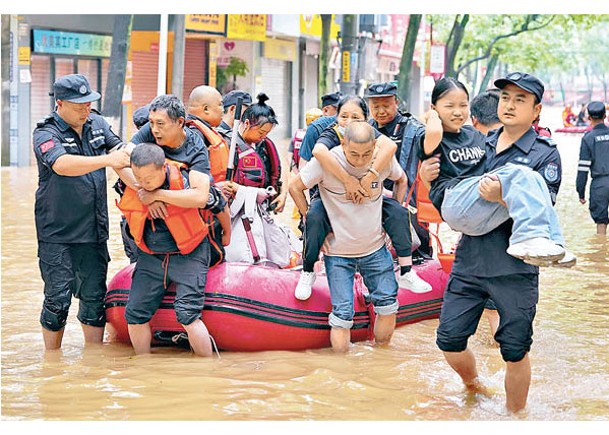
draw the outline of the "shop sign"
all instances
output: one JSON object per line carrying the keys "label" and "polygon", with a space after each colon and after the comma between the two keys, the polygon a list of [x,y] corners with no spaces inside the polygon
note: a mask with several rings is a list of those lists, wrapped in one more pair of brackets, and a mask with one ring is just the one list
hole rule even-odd
{"label": "shop sign", "polygon": [[227,37],[229,39],[235,39],[259,41],[265,41],[266,39],[267,18],[266,14],[228,14]]}
{"label": "shop sign", "polygon": [[291,62],[296,60],[296,54],[297,50],[295,41],[291,41],[276,39],[267,39],[264,44],[264,57],[267,58],[277,59]]}
{"label": "shop sign", "polygon": [[33,52],[38,53],[76,55],[100,57],[110,57],[112,42],[112,36],[108,35],[89,34],[36,29],[32,31]]}
{"label": "shop sign", "polygon": [[227,26],[227,15],[223,14],[187,14],[185,20],[185,28],[187,31],[216,36],[226,36]]}

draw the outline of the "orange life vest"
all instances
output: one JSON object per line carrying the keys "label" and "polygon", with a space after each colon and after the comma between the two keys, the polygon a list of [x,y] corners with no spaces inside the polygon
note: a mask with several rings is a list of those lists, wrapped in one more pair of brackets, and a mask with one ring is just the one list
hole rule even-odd
{"label": "orange life vest", "polygon": [[[208,228],[198,208],[185,208],[166,203],[168,215],[165,222],[181,254],[189,254],[201,243],[208,234]],[[124,215],[129,225],[130,231],[138,247],[148,254],[155,254],[146,245],[144,241],[144,232],[147,220],[150,219],[148,207],[140,201],[135,190],[127,187],[120,201],[117,205]],[[167,162],[166,167],[170,190],[184,190],[184,183],[180,169],[183,165]]]}
{"label": "orange life vest", "polygon": [[190,119],[185,122],[188,127],[193,126],[199,130],[205,137],[209,143],[208,147],[210,168],[210,172],[213,178],[215,183],[226,180],[226,176],[229,156],[229,146],[220,134],[199,120],[195,119]]}

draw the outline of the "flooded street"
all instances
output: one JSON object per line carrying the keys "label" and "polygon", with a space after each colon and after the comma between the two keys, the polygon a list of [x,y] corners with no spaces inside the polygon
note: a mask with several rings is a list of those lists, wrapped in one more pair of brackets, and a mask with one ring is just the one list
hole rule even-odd
{"label": "flooded street", "polygon": [[[397,328],[390,348],[376,348],[365,342],[355,344],[347,356],[334,355],[330,349],[297,352],[221,353],[221,358],[199,359],[181,349],[165,348],[150,356],[136,358],[130,346],[114,343],[84,348],[81,329],[76,319],[77,300],[73,303],[65,333],[62,351],[45,355],[38,319],[43,298],[43,287],[37,263],[33,208],[37,177],[37,168],[2,168],[2,242],[1,347],[2,420],[322,420],[513,420],[504,410],[504,364],[497,348],[493,346],[484,318],[470,344],[477,358],[481,377],[494,393],[492,397],[468,397],[458,376],[451,370],[435,343],[436,319]],[[532,380],[527,409],[522,419],[531,421],[568,420],[609,420],[609,241],[597,235],[586,205],[580,206],[574,186],[581,135],[554,134],[563,161],[563,177],[557,208],[569,248],[578,256],[578,265],[572,269],[544,268],[540,277],[540,295],[531,354]],[[119,233],[119,212],[113,205],[116,194],[110,190],[111,234],[109,244],[111,258],[109,278],[128,264]],[[291,204],[283,214],[290,215]]]}

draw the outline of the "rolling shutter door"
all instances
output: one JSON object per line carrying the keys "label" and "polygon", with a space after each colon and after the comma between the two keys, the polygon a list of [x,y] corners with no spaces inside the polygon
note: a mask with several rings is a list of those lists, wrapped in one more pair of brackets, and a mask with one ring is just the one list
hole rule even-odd
{"label": "rolling shutter door", "polygon": [[208,44],[206,40],[196,39],[186,39],[185,44],[183,94],[182,102],[188,107],[188,99],[191,92],[196,86],[208,84],[207,72],[208,54]]}
{"label": "rolling shutter door", "polygon": [[53,109],[53,97],[48,95],[52,90],[52,84],[50,74],[51,70],[50,65],[51,58],[49,56],[31,55],[31,74],[32,78],[30,100],[30,122],[31,126],[30,131],[33,131],[37,122],[49,114]]}
{"label": "rolling shutter door", "polygon": [[[289,63],[281,60],[264,58],[262,60],[262,91],[271,99],[266,103],[273,108],[278,119],[279,124],[274,129],[269,136],[275,143],[291,136],[291,109],[289,105],[290,97]],[[254,102],[256,102],[256,96],[252,95]]]}
{"label": "rolling shutter door", "polygon": [[132,54],[133,69],[132,92],[132,97],[133,111],[151,102],[157,95],[158,57],[158,53],[154,52],[142,52],[134,51]]}

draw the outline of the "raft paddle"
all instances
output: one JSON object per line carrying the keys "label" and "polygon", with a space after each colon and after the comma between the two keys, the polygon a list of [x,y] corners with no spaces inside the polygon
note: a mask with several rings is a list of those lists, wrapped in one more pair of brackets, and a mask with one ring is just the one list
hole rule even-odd
{"label": "raft paddle", "polygon": [[226,175],[226,180],[232,181],[235,164],[234,165],[236,151],[238,130],[241,120],[241,114],[243,98],[238,96],[235,110],[235,114],[230,146],[229,152],[229,156]]}

